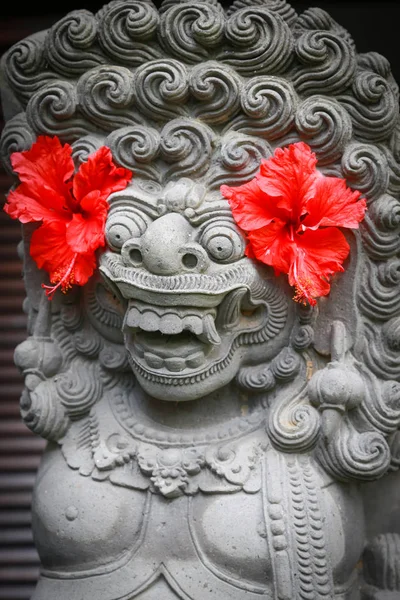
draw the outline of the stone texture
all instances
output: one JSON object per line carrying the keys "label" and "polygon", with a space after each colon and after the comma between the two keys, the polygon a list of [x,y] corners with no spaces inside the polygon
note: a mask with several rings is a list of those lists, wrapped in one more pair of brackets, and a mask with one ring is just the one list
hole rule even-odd
{"label": "stone texture", "polygon": [[[99,259],[99,273],[82,289],[77,288],[48,302],[40,286],[45,278],[29,257],[30,226],[24,226],[25,276],[30,337],[16,349],[16,361],[26,378],[20,409],[27,426],[50,442],[37,479],[33,512],[33,532],[44,569],[33,600],[123,600],[195,600],[390,599],[399,594],[399,521],[396,515],[398,490],[400,394],[399,194],[400,190],[398,89],[386,60],[376,53],[357,54],[351,35],[319,8],[307,9],[300,17],[285,0],[235,0],[226,12],[216,1],[188,2],[165,0],[159,10],[149,1],[113,1],[93,15],[85,10],[72,12],[50,28],[16,44],[3,58],[3,96],[7,123],[1,139],[1,156],[10,169],[9,153],[29,148],[39,134],[56,135],[72,144],[77,166],[102,144],[110,148],[116,162],[134,171],[131,186],[111,196],[106,232],[108,249]],[[251,179],[274,148],[303,139],[316,151],[322,173],[345,178],[368,199],[368,214],[359,231],[350,234],[351,254],[345,272],[332,279],[332,292],[313,309],[296,304],[285,278],[243,256],[245,243],[219,190],[221,184],[238,185]],[[386,480],[385,512],[392,515],[389,522],[372,500]],[[364,575],[359,562],[367,541]]]}

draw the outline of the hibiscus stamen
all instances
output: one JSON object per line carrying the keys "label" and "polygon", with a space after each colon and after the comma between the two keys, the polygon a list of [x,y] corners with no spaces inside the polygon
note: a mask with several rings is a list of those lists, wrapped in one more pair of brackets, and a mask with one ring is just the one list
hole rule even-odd
{"label": "hibiscus stamen", "polygon": [[301,278],[301,277],[296,280],[295,293],[293,297],[293,300],[305,306],[309,304],[313,307],[316,303],[315,296],[317,296],[317,293],[313,284],[312,280],[308,278]]}
{"label": "hibiscus stamen", "polygon": [[53,283],[57,282],[56,286],[49,286],[42,283],[42,288],[45,289],[46,296],[51,300],[52,300],[55,293],[60,287],[63,293],[65,293],[70,289],[75,282],[75,275],[74,270],[75,264],[79,253],[75,253],[72,259],[67,268],[57,270],[54,274],[51,281]]}

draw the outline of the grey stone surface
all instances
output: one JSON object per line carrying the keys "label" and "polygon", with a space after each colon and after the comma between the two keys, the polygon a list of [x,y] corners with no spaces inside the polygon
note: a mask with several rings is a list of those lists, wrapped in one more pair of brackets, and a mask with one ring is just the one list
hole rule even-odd
{"label": "grey stone surface", "polygon": [[[165,0],[159,10],[149,1],[115,0],[94,15],[85,10],[70,13],[50,29],[19,42],[2,59],[2,91],[7,122],[1,139],[1,155],[8,166],[11,151],[28,149],[39,134],[56,135],[72,144],[77,166],[102,144],[109,146],[116,162],[135,172],[130,187],[111,196],[106,230],[108,250],[99,257],[99,271],[89,284],[48,301],[40,287],[45,278],[29,256],[30,226],[24,226],[25,270],[30,337],[16,349],[16,362],[26,377],[20,411],[28,427],[50,441],[36,483],[32,525],[43,568],[33,600],[192,600],[393,599],[400,594],[398,494],[400,399],[399,124],[398,89],[385,58],[376,53],[357,54],[351,35],[319,8],[307,9],[300,17],[285,0],[235,0],[226,12],[215,0],[194,2]],[[285,278],[243,256],[245,243],[219,190],[221,184],[238,185],[251,179],[274,148],[303,139],[316,151],[322,173],[342,177],[367,197],[368,214],[359,231],[349,234],[351,253],[345,272],[333,278],[331,294],[312,309],[296,304]],[[383,511],[375,500],[384,488]],[[364,572],[360,562],[366,545]]]}

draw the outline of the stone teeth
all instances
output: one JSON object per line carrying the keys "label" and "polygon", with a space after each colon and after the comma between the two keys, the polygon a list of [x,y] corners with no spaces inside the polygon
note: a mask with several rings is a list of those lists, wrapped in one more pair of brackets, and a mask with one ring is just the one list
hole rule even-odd
{"label": "stone teeth", "polygon": [[159,330],[160,322],[160,317],[152,311],[145,311],[141,316],[139,326],[142,330],[150,332],[154,332]]}
{"label": "stone teeth", "polygon": [[198,314],[187,314],[182,316],[173,312],[163,312],[166,310],[158,307],[156,310],[139,306],[131,306],[126,316],[125,322],[125,326],[132,329],[139,329],[149,332],[160,332],[166,335],[175,335],[180,334],[183,330],[187,330],[194,334],[204,343],[214,345],[218,345],[222,342],[215,325],[215,311],[206,314],[202,311],[198,310]]}
{"label": "stone teeth", "polygon": [[186,366],[186,362],[185,359],[178,357],[174,357],[172,358],[168,358],[164,360],[165,367],[170,371],[173,372],[178,372],[184,370]]}
{"label": "stone teeth", "polygon": [[201,318],[197,316],[193,315],[184,318],[183,323],[183,328],[198,336],[202,334],[203,330],[203,323]]}
{"label": "stone teeth", "polygon": [[133,307],[128,311],[126,318],[126,325],[131,328],[138,328],[141,320],[141,314],[137,308]]}
{"label": "stone teeth", "polygon": [[203,332],[198,336],[200,340],[206,343],[214,345],[218,345],[221,343],[221,339],[216,329],[214,319],[211,314],[206,314],[202,320],[203,326]]}
{"label": "stone teeth", "polygon": [[186,366],[193,369],[198,367],[205,363],[205,357],[204,352],[200,351],[194,354],[193,354],[186,358]]}
{"label": "stone teeth", "polygon": [[161,333],[173,335],[174,334],[178,334],[182,332],[184,326],[182,320],[179,316],[175,314],[170,313],[165,315],[160,319],[160,323],[159,328]]}
{"label": "stone teeth", "polygon": [[160,357],[156,355],[149,352],[145,352],[143,357],[147,364],[152,368],[159,369],[163,367],[164,363],[163,359]]}

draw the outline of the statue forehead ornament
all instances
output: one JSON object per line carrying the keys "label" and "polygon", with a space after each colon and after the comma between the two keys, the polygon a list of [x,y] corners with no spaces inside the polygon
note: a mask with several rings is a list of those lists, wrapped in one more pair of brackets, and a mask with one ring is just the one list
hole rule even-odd
{"label": "statue forehead ornament", "polygon": [[[340,479],[372,479],[387,471],[393,460],[387,439],[397,431],[400,363],[397,351],[399,333],[398,254],[399,200],[398,91],[387,61],[377,53],[358,54],[350,35],[323,10],[311,7],[299,16],[285,0],[235,0],[226,11],[217,1],[192,2],[164,1],[158,10],[152,2],[116,1],[106,5],[96,14],[74,10],[49,29],[17,43],[3,58],[6,124],[1,141],[2,157],[11,170],[10,154],[29,150],[39,136],[55,136],[71,146],[76,169],[101,147],[110,148],[114,164],[134,173],[131,181],[107,198],[109,207],[105,230],[107,246],[99,255],[99,270],[86,285],[56,296],[51,304],[41,298],[43,275],[29,256],[30,225],[24,225],[26,273],[31,337],[18,348],[15,356],[27,379],[21,410],[29,426],[43,436],[57,441],[79,420],[95,419],[96,405],[114,394],[120,422],[137,439],[165,434],[143,434],[149,428],[136,420],[131,403],[134,381],[152,398],[170,401],[198,400],[234,384],[250,399],[250,418],[267,428],[269,443],[289,453],[314,448],[325,469]],[[319,175],[342,178],[368,201],[368,213],[359,231],[346,234],[351,250],[344,273],[336,273],[331,280],[331,292],[312,307],[295,303],[285,275],[275,275],[272,267],[246,257],[246,238],[219,186],[241,187],[258,175],[261,161],[297,142],[305,142],[316,155]],[[333,395],[328,392],[328,379],[348,381],[348,389]],[[232,437],[248,431],[249,422],[238,417]],[[114,460],[131,460],[132,455],[114,447]],[[34,344],[41,346],[42,361],[31,358]],[[172,446],[180,435],[170,433]],[[343,452],[344,442],[352,451]]]}

